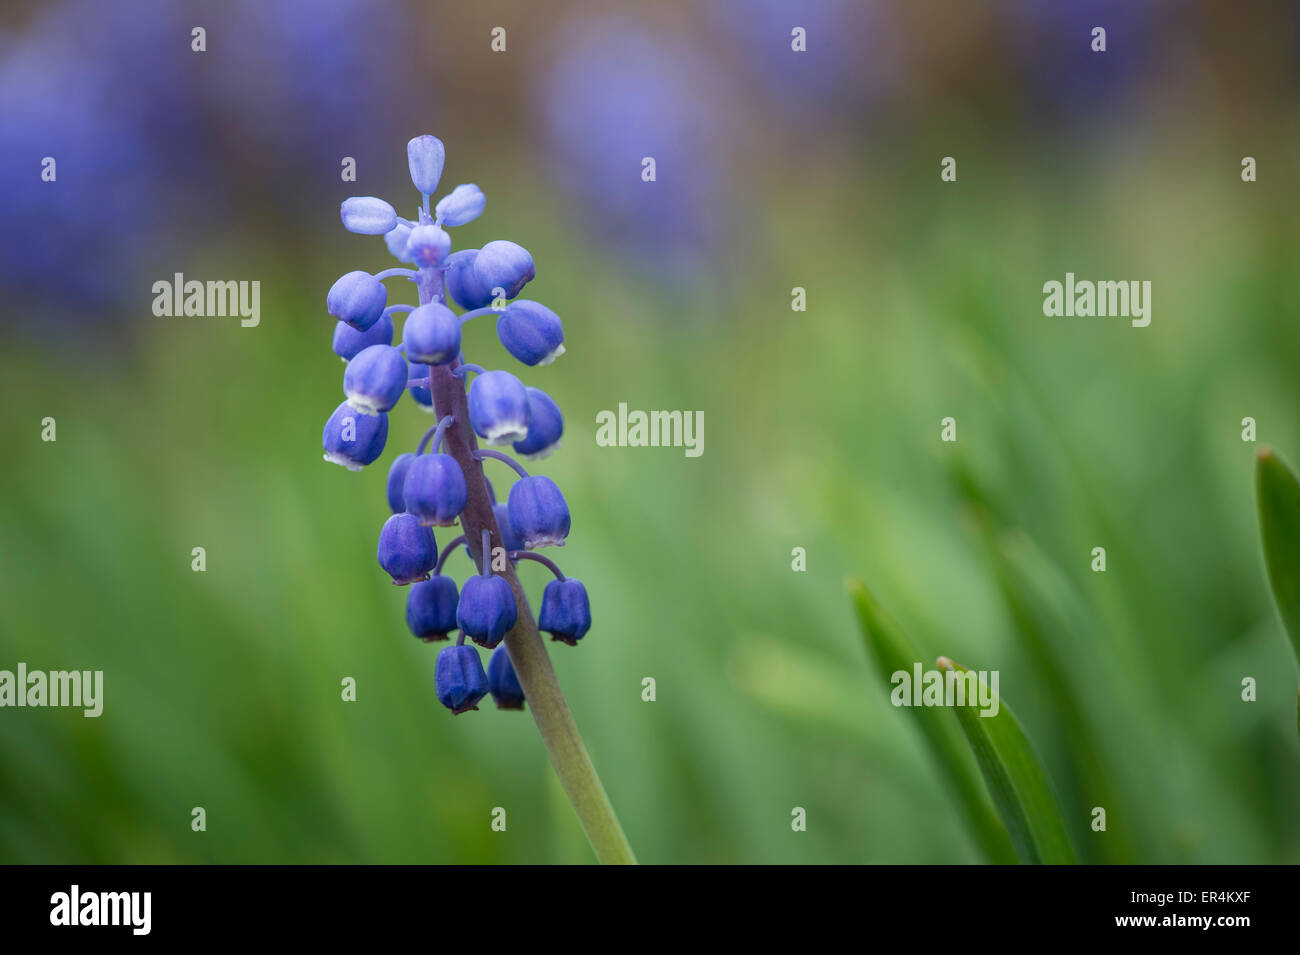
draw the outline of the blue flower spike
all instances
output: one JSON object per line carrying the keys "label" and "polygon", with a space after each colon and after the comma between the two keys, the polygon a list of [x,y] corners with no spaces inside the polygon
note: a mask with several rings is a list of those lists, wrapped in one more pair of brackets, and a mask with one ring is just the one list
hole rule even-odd
{"label": "blue flower spike", "polygon": [[564,352],[562,324],[558,316],[547,307],[531,300],[518,299],[507,306],[498,317],[497,332],[501,343],[512,356],[527,366],[543,366],[551,363]]}
{"label": "blue flower spike", "polygon": [[525,696],[514,669],[505,646],[501,645],[494,650],[489,660],[487,671],[488,687],[494,701],[499,709],[521,710],[525,701]]}
{"label": "blue flower spike", "polygon": [[477,704],[489,692],[488,680],[477,651],[472,646],[454,645],[443,648],[438,655],[435,670],[435,690],[438,700],[455,715],[477,709]]}
{"label": "blue flower spike", "polygon": [[529,405],[526,389],[517,377],[505,371],[494,370],[477,375],[471,383],[468,399],[470,422],[475,432],[490,444],[505,444],[527,437]]}
{"label": "blue flower spike", "polygon": [[433,532],[429,527],[422,525],[414,515],[407,513],[398,513],[390,516],[381,529],[377,551],[378,563],[391,576],[395,585],[406,585],[427,579],[437,560],[436,543]]}
{"label": "blue flower spike", "polygon": [[526,548],[563,545],[570,531],[570,511],[559,488],[550,478],[540,475],[533,475],[514,482],[509,493],[507,505],[510,522]]}
{"label": "blue flower spike", "polygon": [[365,332],[378,322],[383,315],[387,302],[387,291],[382,282],[367,272],[358,270],[347,273],[336,280],[327,294],[326,305],[329,314],[360,332]]}
{"label": "blue flower spike", "polygon": [[407,386],[408,362],[398,349],[387,345],[377,344],[368,347],[357,354],[348,362],[344,375],[344,392],[349,404],[366,414],[379,414],[391,410],[400,399]]}
{"label": "blue flower spike", "polygon": [[[576,646],[591,626],[586,588],[533,548],[564,545],[572,522],[563,493],[550,477],[529,474],[516,458],[542,459],[558,448],[565,428],[562,410],[551,396],[507,371],[471,364],[463,352],[465,323],[493,314],[499,341],[511,358],[530,368],[549,364],[566,351],[560,316],[540,302],[517,297],[535,277],[534,257],[518,243],[497,239],[478,248],[454,249],[451,230],[480,218],[487,204],[483,191],[474,183],[457,184],[430,208],[444,172],[445,148],[438,138],[422,134],[407,143],[408,169],[421,201],[413,219],[398,216],[393,205],[376,197],[352,197],[341,203],[340,218],[350,232],[379,236],[400,267],[345,273],[333,283],[325,299],[328,312],[335,320],[333,350],[344,362],[344,400],[329,418],[322,435],[325,459],[357,471],[381,458],[390,428],[389,414],[407,390],[421,409],[439,415],[414,450],[393,455],[385,486],[389,514],[379,533],[376,559],[396,585],[407,585],[405,617],[409,632],[424,642],[446,641],[457,630],[457,640],[437,653],[434,677],[437,698],[455,714],[474,709],[489,693],[500,709],[523,709],[526,696],[504,641],[521,620],[532,620],[513,568],[530,560],[547,566],[556,577],[544,589],[536,625],[557,640]],[[505,463],[519,476],[499,502],[483,467],[489,457]],[[470,554],[472,543],[480,565],[460,586],[444,565],[451,555]],[[496,538],[504,546],[510,569],[494,573],[490,543]],[[389,305],[388,286],[413,289],[419,301]],[[439,554],[433,528],[460,524],[458,533]],[[476,645],[493,651],[485,667]],[[511,445],[514,457],[486,445]]]}
{"label": "blue flower spike", "polygon": [[551,633],[552,639],[574,647],[591,627],[591,615],[588,595],[582,583],[574,578],[551,580],[544,589],[538,624],[540,630]]}

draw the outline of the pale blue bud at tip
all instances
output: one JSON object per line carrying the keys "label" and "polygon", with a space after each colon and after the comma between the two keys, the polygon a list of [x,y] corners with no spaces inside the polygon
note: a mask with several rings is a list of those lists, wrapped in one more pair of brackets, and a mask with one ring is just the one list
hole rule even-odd
{"label": "pale blue bud at tip", "polygon": [[527,250],[515,243],[507,240],[495,240],[483,246],[474,262],[473,273],[483,287],[490,291],[499,288],[503,289],[505,298],[514,298],[528,281],[535,277],[534,261]]}
{"label": "pale blue bud at tip", "polygon": [[435,218],[445,227],[453,227],[469,223],[481,215],[485,208],[486,196],[476,184],[460,184],[435,205]]}
{"label": "pale blue bud at tip", "polygon": [[450,252],[452,243],[449,235],[437,225],[427,224],[411,229],[408,240],[406,253],[409,261],[421,268],[435,267],[441,264]]}
{"label": "pale blue bud at tip", "polygon": [[430,194],[437,190],[445,162],[445,148],[443,143],[434,136],[428,134],[416,137],[409,141],[407,147],[409,168],[412,181],[416,189],[423,194]]}
{"label": "pale blue bud at tip", "polygon": [[344,200],[341,206],[341,219],[345,228],[354,233],[369,235],[383,235],[393,230],[397,224],[396,212],[388,202],[374,197],[354,197]]}

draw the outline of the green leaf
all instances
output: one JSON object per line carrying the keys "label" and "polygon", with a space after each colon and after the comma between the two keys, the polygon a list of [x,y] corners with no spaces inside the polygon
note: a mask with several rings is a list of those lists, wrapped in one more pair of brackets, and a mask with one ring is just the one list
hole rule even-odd
{"label": "green leaf", "polygon": [[[940,769],[958,800],[971,832],[988,860],[1000,864],[1014,863],[1018,858],[1007,831],[994,814],[968,750],[956,725],[944,713],[922,707],[909,708],[923,734]],[[866,644],[881,673],[886,695],[890,692],[892,674],[901,670],[910,672],[914,664],[924,659],[897,624],[883,611],[861,580],[851,579],[849,585],[857,610]]]}
{"label": "green leaf", "polygon": [[1297,656],[1300,661],[1300,484],[1291,470],[1270,448],[1261,448],[1258,457],[1256,484],[1262,544],[1269,581],[1277,608]]}
{"label": "green leaf", "polygon": [[[996,715],[986,717],[976,701],[952,707],[980,766],[990,793],[1021,859],[1028,863],[1073,864],[1076,860],[1059,807],[1046,773],[1021,725],[1005,702],[999,699]],[[940,670],[970,671],[945,657],[937,660]]]}

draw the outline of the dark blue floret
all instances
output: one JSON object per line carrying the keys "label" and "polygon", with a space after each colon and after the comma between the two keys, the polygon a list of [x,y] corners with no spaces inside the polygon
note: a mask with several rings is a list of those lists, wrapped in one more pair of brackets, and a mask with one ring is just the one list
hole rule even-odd
{"label": "dark blue floret", "polygon": [[493,511],[504,546],[507,551],[516,551],[525,549],[523,542],[510,522],[507,504],[503,502],[493,504]]}
{"label": "dark blue floret", "polygon": [[377,414],[389,411],[395,406],[406,388],[408,363],[399,350],[390,346],[379,344],[364,349],[348,362],[344,375],[344,393],[352,406],[367,414]]}
{"label": "dark blue floret", "polygon": [[409,467],[416,457],[414,453],[407,452],[397,456],[390,467],[386,488],[387,499],[392,513],[400,513],[406,510],[404,495],[404,484]]}
{"label": "dark blue floret", "polygon": [[514,482],[509,493],[507,506],[511,524],[526,548],[563,544],[570,530],[570,513],[559,487],[549,478],[541,475],[533,475]]}
{"label": "dark blue floret", "polygon": [[526,249],[509,240],[497,240],[485,244],[474,261],[473,272],[482,287],[490,291],[500,288],[506,299],[514,298],[535,275],[533,259]]}
{"label": "dark blue floret", "polygon": [[539,629],[552,634],[552,638],[573,646],[587,633],[591,625],[591,614],[587,592],[581,582],[573,577],[563,580],[552,580],[544,590],[538,623]]}
{"label": "dark blue floret", "polygon": [[467,485],[462,470],[454,458],[446,454],[421,454],[410,464],[405,478],[403,496],[407,511],[415,515],[422,524],[433,526],[451,526],[465,508],[468,496]]}
{"label": "dark blue floret", "polygon": [[386,414],[373,415],[360,412],[346,401],[338,406],[327,421],[323,431],[324,459],[343,466],[356,472],[376,460],[383,452],[388,432],[388,419]]}
{"label": "dark blue floret", "polygon": [[449,308],[439,303],[429,303],[414,309],[407,317],[403,326],[403,349],[409,360],[430,365],[438,365],[450,363],[457,358],[461,349],[461,324],[459,319]]}
{"label": "dark blue floret", "polygon": [[360,331],[366,331],[380,319],[387,304],[387,291],[382,282],[366,271],[353,271],[342,276],[334,283],[327,295],[327,310],[330,315]]}
{"label": "dark blue floret", "polygon": [[393,321],[388,315],[384,315],[365,332],[358,331],[350,325],[341,321],[337,323],[333,339],[333,349],[344,361],[348,361],[361,351],[372,345],[391,345],[394,333]]}
{"label": "dark blue floret", "polygon": [[487,669],[487,676],[489,689],[498,708],[503,709],[522,709],[525,700],[525,696],[504,644],[497,647],[490,657]]}
{"label": "dark blue floret", "polygon": [[383,526],[379,539],[377,555],[381,567],[390,574],[395,584],[403,585],[426,579],[436,563],[437,553],[433,530],[421,524],[416,517],[408,513],[398,513],[390,516]]}
{"label": "dark blue floret", "polygon": [[529,421],[527,434],[524,439],[514,442],[512,446],[517,453],[527,457],[544,457],[551,453],[558,445],[563,432],[563,416],[557,404],[544,392],[537,388],[526,387],[529,407]]}
{"label": "dark blue floret", "polygon": [[477,703],[488,693],[488,682],[477,651],[472,646],[455,645],[444,648],[439,652],[435,669],[435,689],[439,701],[456,715],[477,708]]}
{"label": "dark blue floret", "polygon": [[520,299],[513,302],[504,309],[498,318],[497,331],[499,339],[508,352],[523,364],[530,366],[547,365],[564,352],[562,324],[558,316],[551,310],[538,302]]}
{"label": "dark blue floret", "polygon": [[476,575],[468,579],[462,589],[457,612],[458,625],[465,635],[476,643],[489,648],[495,647],[514,625],[517,619],[517,609],[514,594],[509,584],[503,577],[494,574],[489,576]]}
{"label": "dark blue floret", "polygon": [[500,369],[477,375],[471,383],[468,399],[470,422],[475,432],[490,444],[501,444],[525,439],[528,427],[528,396],[524,385],[513,375]]}
{"label": "dark blue floret", "polygon": [[480,250],[469,249],[456,252],[448,256],[445,266],[447,270],[444,275],[447,292],[455,302],[463,308],[469,310],[485,307],[493,301],[492,287],[485,286],[472,269]]}
{"label": "dark blue floret", "polygon": [[409,628],[415,636],[428,642],[446,639],[449,632],[457,628],[458,589],[454,580],[448,576],[440,574],[411,585],[408,595],[406,611],[406,620]]}
{"label": "dark blue floret", "polygon": [[[408,391],[418,406],[424,411],[430,413],[434,412],[431,388],[426,384],[409,387]],[[430,370],[428,365],[408,361],[408,380],[419,380],[429,378]]]}

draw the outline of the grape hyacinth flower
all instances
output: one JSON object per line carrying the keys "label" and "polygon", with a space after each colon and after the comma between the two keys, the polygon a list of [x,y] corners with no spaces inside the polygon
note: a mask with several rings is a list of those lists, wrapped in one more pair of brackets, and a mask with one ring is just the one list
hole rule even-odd
{"label": "grape hyacinth flower", "polygon": [[[527,367],[547,365],[565,352],[561,320],[541,303],[515,298],[537,276],[533,256],[514,241],[496,240],[480,248],[455,251],[449,230],[478,218],[487,202],[478,185],[460,184],[433,205],[447,158],[442,142],[425,134],[408,142],[408,168],[421,200],[410,219],[376,196],[345,199],[339,212],[344,227],[357,234],[380,236],[399,266],[376,271],[352,270],[336,281],[326,297],[327,312],[336,320],[334,351],[345,360],[344,401],[329,419],[323,437],[326,459],[358,471],[381,457],[388,436],[389,418],[405,393],[436,419],[412,451],[396,455],[389,468],[385,491],[388,515],[379,533],[378,562],[396,584],[407,585],[406,622],[411,633],[425,642],[445,640],[458,629],[457,641],[438,652],[433,679],[436,698],[455,715],[470,711],[490,692],[500,709],[529,708],[566,792],[600,862],[634,863],[635,859],[590,760],[563,695],[516,569],[521,561],[539,562],[555,576],[542,595],[542,624],[556,639],[576,646],[592,622],[585,587],[530,547],[564,544],[570,531],[570,510],[559,487],[548,477],[530,474],[509,453],[479,448],[479,441],[512,446],[516,454],[542,458],[558,447],[564,418],[553,398],[507,371],[469,364],[462,350],[462,331],[467,322],[489,314],[496,318],[498,340],[510,356]],[[518,476],[501,504],[483,470],[490,458],[508,465]],[[388,279],[414,285],[415,304],[388,304]],[[474,569],[459,588],[445,564],[460,551],[469,557]],[[462,532],[438,551],[432,528],[457,525]],[[485,673],[476,644],[495,650]],[[394,323],[405,313],[398,347]]]}
{"label": "grape hyacinth flower", "polygon": [[488,663],[487,672],[488,687],[494,701],[499,709],[522,709],[525,700],[525,696],[509,658],[506,648],[503,644],[495,649]]}

